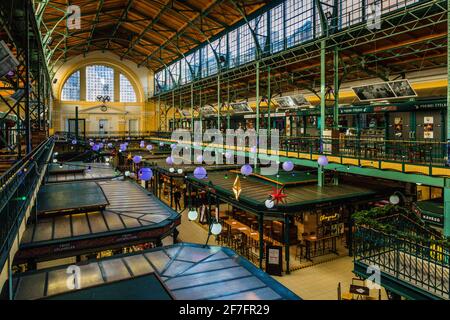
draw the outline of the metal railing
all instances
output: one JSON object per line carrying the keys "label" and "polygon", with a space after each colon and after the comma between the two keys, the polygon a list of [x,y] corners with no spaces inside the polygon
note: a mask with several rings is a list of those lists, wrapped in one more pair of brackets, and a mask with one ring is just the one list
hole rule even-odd
{"label": "metal railing", "polygon": [[409,285],[425,291],[434,296],[445,299],[450,299],[450,294],[449,287],[450,283],[449,278],[449,249],[438,245],[405,239],[366,227],[358,226],[354,235],[354,251],[355,263],[360,263],[367,266],[374,266],[379,268],[381,272]]}
{"label": "metal railing", "polygon": [[43,142],[29,154],[15,164],[0,177],[0,270],[4,264],[11,248],[13,242],[26,211],[30,204],[32,195],[36,188],[51,155],[54,143],[54,138],[49,138]]}
{"label": "metal railing", "polygon": [[[323,154],[336,157],[357,159],[362,161],[367,160],[376,168],[378,161],[385,161],[406,164],[416,164],[430,167],[443,167],[448,166],[447,143],[434,140],[388,140],[376,138],[372,139],[362,139],[355,136],[347,136],[339,138],[321,138],[317,136],[280,136],[279,143],[279,150],[282,156],[294,157],[306,159],[314,159],[314,155]],[[157,132],[151,131],[130,133],[122,130],[122,132],[112,132],[107,135],[98,135],[98,132],[90,132],[86,133],[86,138],[99,139],[136,140],[167,139],[171,140],[172,132]],[[270,137],[267,142],[267,149],[271,149]],[[192,132],[190,143],[194,142]],[[359,165],[370,165],[370,163],[362,163]],[[222,148],[227,149],[225,142]],[[57,133],[61,135],[68,133]],[[246,145],[249,145],[247,140]]]}

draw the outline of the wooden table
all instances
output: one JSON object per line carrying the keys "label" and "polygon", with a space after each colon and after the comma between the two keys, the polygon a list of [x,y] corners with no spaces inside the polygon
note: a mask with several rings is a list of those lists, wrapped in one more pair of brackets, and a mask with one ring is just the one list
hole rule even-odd
{"label": "wooden table", "polygon": [[336,249],[337,238],[341,235],[333,235],[335,236],[330,236],[319,238],[315,236],[309,236],[304,238],[306,247],[305,258],[310,261],[312,261],[311,256],[311,245],[314,244],[314,250],[316,253],[317,249],[317,244],[322,241],[322,254],[324,254],[325,250],[325,244],[326,242],[331,240],[331,248],[329,252],[337,254],[337,247]]}
{"label": "wooden table", "polygon": [[[257,231],[252,231],[249,227],[244,224],[231,218],[223,221],[226,225],[230,226],[230,229],[235,229],[246,235],[248,238],[259,243],[259,232]],[[264,235],[262,239],[266,242],[270,242],[276,245],[280,245],[281,246],[282,244],[276,241],[269,237]]]}

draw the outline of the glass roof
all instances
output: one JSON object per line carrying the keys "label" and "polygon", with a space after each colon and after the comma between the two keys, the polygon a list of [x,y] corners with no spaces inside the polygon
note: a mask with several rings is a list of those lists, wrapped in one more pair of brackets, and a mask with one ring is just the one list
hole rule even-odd
{"label": "glass roof", "polygon": [[[149,250],[129,255],[116,256],[79,265],[80,271],[81,296],[86,296],[86,292],[90,287],[106,285],[114,291],[114,283],[120,288],[119,283],[125,280],[131,280],[144,275],[154,273],[163,281],[164,286],[175,299],[202,300],[236,299],[261,300],[299,299],[300,298],[264,272],[228,248],[214,246],[204,247],[200,245],[183,243],[171,246]],[[77,290],[68,290],[67,281],[69,276],[66,272],[68,266],[61,266],[55,268],[47,269],[15,275],[13,282],[14,294],[14,299],[29,299],[56,298],[60,295],[70,294],[69,298],[77,299]],[[124,293],[123,297],[132,296],[136,299],[145,299],[149,297],[142,288],[136,287],[136,291],[143,294],[136,294]],[[102,293],[94,295],[97,299],[102,299]],[[121,297],[120,292],[117,297]]]}

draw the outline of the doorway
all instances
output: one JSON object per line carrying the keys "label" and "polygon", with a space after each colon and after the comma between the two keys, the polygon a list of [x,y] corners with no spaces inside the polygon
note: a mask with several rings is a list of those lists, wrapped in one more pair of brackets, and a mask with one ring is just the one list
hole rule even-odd
{"label": "doorway", "polygon": [[[78,119],[78,136],[82,136],[84,137],[86,136],[85,123],[85,119]],[[68,132],[72,134],[76,134],[76,125],[77,119],[68,119]]]}
{"label": "doorway", "polygon": [[138,120],[136,119],[130,119],[129,122],[129,133],[132,134],[138,134],[139,130],[138,124]]}
{"label": "doorway", "polygon": [[100,119],[99,122],[99,133],[102,134],[107,134],[108,132],[108,120],[106,119]]}

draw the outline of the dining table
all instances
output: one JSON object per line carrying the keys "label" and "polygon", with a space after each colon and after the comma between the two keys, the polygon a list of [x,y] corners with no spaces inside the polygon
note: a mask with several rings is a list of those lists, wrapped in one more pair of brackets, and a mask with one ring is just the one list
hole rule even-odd
{"label": "dining table", "polygon": [[303,238],[305,242],[305,258],[310,261],[312,261],[311,249],[314,248],[314,256],[319,256],[317,255],[316,255],[318,247],[321,243],[320,253],[325,255],[325,246],[328,242],[332,243],[328,250],[328,252],[338,254],[337,249],[337,239],[341,236],[339,235],[334,235],[322,237],[318,237],[314,235],[313,235],[308,236]]}

